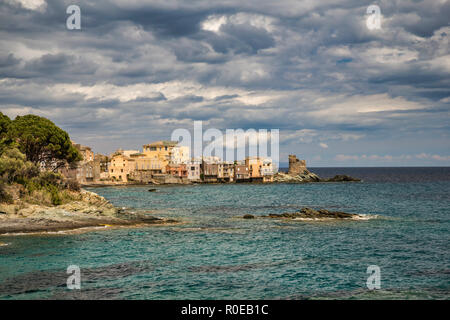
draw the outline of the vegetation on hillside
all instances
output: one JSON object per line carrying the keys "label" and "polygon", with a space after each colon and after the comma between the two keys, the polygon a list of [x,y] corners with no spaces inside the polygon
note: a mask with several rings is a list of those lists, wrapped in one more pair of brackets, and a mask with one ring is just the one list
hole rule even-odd
{"label": "vegetation on hillside", "polygon": [[11,203],[18,199],[29,202],[50,205],[59,205],[71,199],[71,190],[76,191],[80,188],[76,182],[67,180],[57,172],[58,168],[67,165],[74,165],[82,158],[77,149],[73,146],[67,133],[47,119],[33,115],[19,116],[12,120],[0,112],[0,202]]}

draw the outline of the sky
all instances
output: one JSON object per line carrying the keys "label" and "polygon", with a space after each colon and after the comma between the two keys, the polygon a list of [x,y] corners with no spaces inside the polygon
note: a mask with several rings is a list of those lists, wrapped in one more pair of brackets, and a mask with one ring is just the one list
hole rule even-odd
{"label": "sky", "polygon": [[[280,129],[280,162],[286,162],[288,154],[295,154],[312,166],[450,166],[450,57],[449,46],[450,24],[450,1],[442,0],[403,1],[317,0],[232,0],[220,1],[126,0],[67,1],[55,0],[1,0],[0,5],[0,111],[12,118],[18,115],[34,114],[46,117],[68,132],[73,140],[92,147],[95,152],[109,153],[117,149],[141,149],[143,144],[162,139],[169,139],[173,130],[180,128],[192,130],[194,121],[203,121],[203,129]],[[81,30],[68,30],[66,9],[73,3],[81,8]],[[380,29],[368,29],[366,7],[377,4],[381,12]]]}

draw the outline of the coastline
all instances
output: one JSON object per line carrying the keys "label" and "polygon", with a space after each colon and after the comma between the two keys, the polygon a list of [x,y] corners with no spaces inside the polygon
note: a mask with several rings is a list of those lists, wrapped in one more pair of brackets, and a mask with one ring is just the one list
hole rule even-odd
{"label": "coastline", "polygon": [[156,225],[163,225],[180,223],[173,219],[168,219],[151,216],[148,211],[138,212],[114,207],[110,202],[95,193],[81,189],[80,194],[80,200],[57,206],[52,207],[28,203],[0,204],[0,236],[9,235],[43,233],[51,233],[84,229],[88,231],[93,228],[95,230],[119,227],[136,227]]}
{"label": "coastline", "polygon": [[348,182],[361,182],[361,179],[342,174],[338,174],[331,178],[322,178],[306,169],[302,174],[292,175],[282,172],[275,173],[273,181],[263,182],[259,180],[257,181],[246,180],[229,182],[221,181],[192,181],[188,183],[184,182],[160,183],[154,183],[148,182],[148,183],[132,181],[128,182],[119,182],[115,183],[108,181],[104,183],[94,182],[96,183],[82,184],[81,187],[102,187],[139,186],[164,186],[177,185],[175,186],[184,185],[205,185],[238,184],[250,184],[255,185],[289,183],[293,184],[314,183]]}
{"label": "coastline", "polygon": [[[74,232],[82,229],[87,231],[121,227],[134,227],[176,224],[181,222],[176,220],[155,217],[150,215],[148,211],[138,212],[115,207],[106,199],[93,192],[82,189],[78,194],[79,200],[56,206],[49,206],[27,203],[19,200],[11,204],[0,203],[0,235],[21,235],[41,233]],[[280,172],[272,182],[249,181],[235,182],[194,182],[186,185],[241,184],[263,185],[268,184],[293,184],[339,182],[352,182],[361,180],[343,175],[338,175],[330,179],[322,179],[306,169],[302,174],[292,175]],[[84,184],[83,187],[119,187],[142,186],[156,186],[156,184],[149,184],[131,182],[127,183]],[[177,186],[182,185],[175,183],[164,183],[157,186]],[[153,188],[148,191],[155,191]]]}

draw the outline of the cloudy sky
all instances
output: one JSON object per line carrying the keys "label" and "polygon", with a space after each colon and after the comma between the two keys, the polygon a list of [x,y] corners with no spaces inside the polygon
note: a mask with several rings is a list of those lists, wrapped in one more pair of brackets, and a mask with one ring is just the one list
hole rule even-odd
{"label": "cloudy sky", "polygon": [[[280,129],[280,161],[287,161],[287,154],[294,153],[306,160],[310,166],[379,166],[450,165],[450,56],[449,47],[450,25],[450,0],[403,1],[323,0],[257,0],[187,1],[159,0],[91,0],[1,0],[0,5],[0,110],[11,117],[31,113],[47,117],[67,131],[73,140],[93,147],[96,152],[108,153],[118,148],[136,149],[151,141],[169,138],[175,128],[193,129],[193,120],[202,120],[204,128]],[[71,3],[81,7],[81,30],[68,30],[66,9]],[[366,8],[373,3],[381,8],[381,30],[368,30]]]}

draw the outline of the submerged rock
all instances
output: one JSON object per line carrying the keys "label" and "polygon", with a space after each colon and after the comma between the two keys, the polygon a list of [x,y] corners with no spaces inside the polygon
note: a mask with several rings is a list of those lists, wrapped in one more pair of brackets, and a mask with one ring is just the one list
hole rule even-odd
{"label": "submerged rock", "polygon": [[350,177],[352,176],[344,175],[336,175],[332,178],[324,179],[321,181],[328,182],[357,182],[361,181],[361,179]]}
{"label": "submerged rock", "polygon": [[350,219],[361,217],[357,214],[353,214],[337,211],[329,211],[324,209],[316,210],[310,208],[304,207],[300,211],[292,213],[270,214],[265,217],[272,218],[278,218],[297,219],[301,218],[306,219]]}

